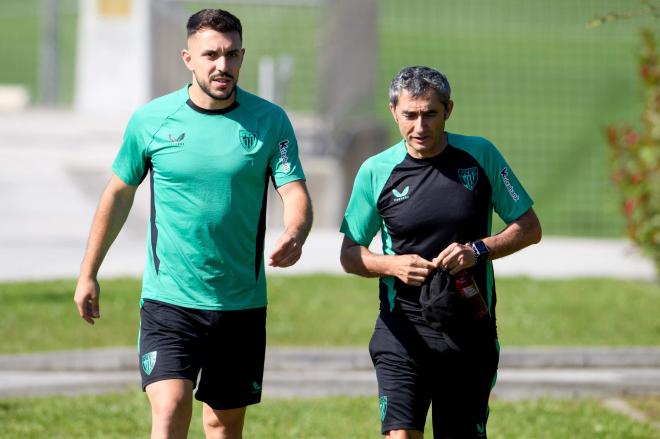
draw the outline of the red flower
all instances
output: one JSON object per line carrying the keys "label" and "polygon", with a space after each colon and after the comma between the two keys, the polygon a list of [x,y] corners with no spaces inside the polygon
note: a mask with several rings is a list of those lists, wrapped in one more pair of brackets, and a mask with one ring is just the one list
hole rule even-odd
{"label": "red flower", "polygon": [[620,169],[618,169],[613,172],[612,171],[611,178],[612,180],[617,183],[623,180],[624,174],[624,172]]}
{"label": "red flower", "polygon": [[630,175],[629,180],[630,178],[630,182],[634,185],[636,185],[642,181],[643,181],[644,177],[643,175],[639,173],[635,173],[635,174]]}
{"label": "red flower", "polygon": [[640,137],[639,136],[635,131],[631,130],[627,132],[625,136],[625,140],[629,147],[630,146],[634,146],[638,142]]}
{"label": "red flower", "polygon": [[646,64],[645,64],[641,66],[640,71],[640,76],[645,79],[649,79],[651,76],[652,70],[650,66]]}
{"label": "red flower", "polygon": [[626,199],[623,205],[623,209],[626,216],[629,217],[632,215],[635,209],[636,205],[637,204],[635,199],[633,198],[630,198]]}

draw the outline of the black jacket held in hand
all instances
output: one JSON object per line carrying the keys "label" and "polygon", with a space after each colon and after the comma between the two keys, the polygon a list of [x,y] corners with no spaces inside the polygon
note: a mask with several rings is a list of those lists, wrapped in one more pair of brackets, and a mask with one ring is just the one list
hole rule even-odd
{"label": "black jacket held in hand", "polygon": [[459,348],[464,349],[476,348],[483,342],[487,342],[495,337],[495,329],[489,314],[479,319],[475,319],[470,305],[467,300],[462,298],[455,285],[455,278],[444,270],[436,269],[429,276],[421,288],[419,300],[423,317],[431,328],[446,333],[455,343]]}

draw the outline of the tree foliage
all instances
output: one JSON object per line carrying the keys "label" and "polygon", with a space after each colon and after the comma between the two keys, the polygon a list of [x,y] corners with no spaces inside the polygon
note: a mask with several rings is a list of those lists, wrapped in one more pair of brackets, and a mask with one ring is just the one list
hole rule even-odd
{"label": "tree foliage", "polygon": [[642,41],[639,59],[639,75],[643,85],[645,104],[641,117],[641,128],[636,130],[629,126],[620,126],[610,125],[605,130],[611,153],[610,157],[611,177],[621,195],[621,207],[626,223],[627,234],[654,262],[657,273],[660,277],[660,66],[658,62],[658,51],[656,39],[657,24],[660,20],[660,0],[640,0],[641,9],[597,15],[587,23],[587,28],[594,28],[605,23],[638,17],[652,18],[654,30],[644,29],[641,34]]}

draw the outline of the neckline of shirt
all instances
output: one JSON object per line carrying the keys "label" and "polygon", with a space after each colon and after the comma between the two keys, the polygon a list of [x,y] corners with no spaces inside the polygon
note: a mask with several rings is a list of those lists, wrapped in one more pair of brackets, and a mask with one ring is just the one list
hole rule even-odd
{"label": "neckline of shirt", "polygon": [[226,114],[236,109],[241,104],[236,100],[230,105],[228,107],[220,109],[207,109],[200,107],[193,102],[189,97],[186,103],[189,107],[195,111],[203,114],[212,115],[221,115]]}
{"label": "neckline of shirt", "polygon": [[404,139],[401,144],[406,151],[406,155],[407,159],[417,163],[432,163],[440,159],[444,155],[445,155],[450,148],[454,148],[452,144],[448,142],[441,152],[433,156],[424,158],[416,158],[411,155],[408,151]]}

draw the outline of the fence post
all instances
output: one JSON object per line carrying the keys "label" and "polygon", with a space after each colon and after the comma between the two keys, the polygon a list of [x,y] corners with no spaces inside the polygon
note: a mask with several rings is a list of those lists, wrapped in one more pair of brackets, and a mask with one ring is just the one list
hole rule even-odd
{"label": "fence post", "polygon": [[59,68],[58,63],[59,41],[59,0],[42,0],[40,10],[40,39],[38,60],[39,70],[39,95],[41,104],[47,106],[55,106],[59,101]]}

